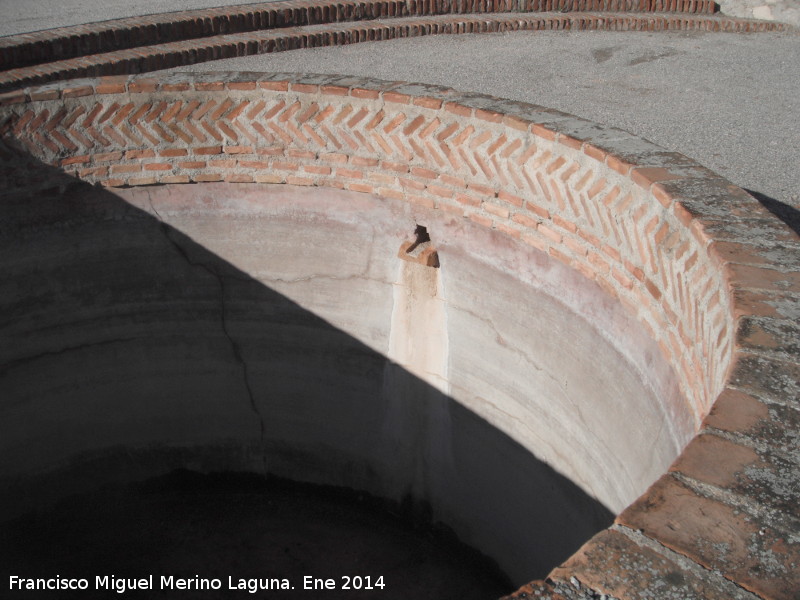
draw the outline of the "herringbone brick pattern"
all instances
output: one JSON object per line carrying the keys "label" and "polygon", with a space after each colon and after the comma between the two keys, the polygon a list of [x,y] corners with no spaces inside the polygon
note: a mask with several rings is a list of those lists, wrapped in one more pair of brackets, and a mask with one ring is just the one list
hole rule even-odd
{"label": "herringbone brick pattern", "polygon": [[227,83],[165,84],[158,95],[136,92],[149,89],[147,82],[134,82],[122,93],[123,84],[105,83],[93,88],[66,89],[63,99],[16,105],[3,126],[4,156],[11,156],[15,146],[46,162],[59,165],[80,178],[109,185],[223,181],[332,186],[408,200],[419,205],[447,211],[516,237],[582,272],[637,312],[678,374],[699,423],[723,385],[724,369],[731,357],[733,332],[725,312],[729,302],[725,281],[713,266],[701,239],[683,225],[669,203],[652,202],[647,178],[645,188],[631,183],[626,167],[585,155],[580,146],[542,127],[506,118],[502,114],[436,98],[412,98],[395,92],[343,87],[249,81]]}

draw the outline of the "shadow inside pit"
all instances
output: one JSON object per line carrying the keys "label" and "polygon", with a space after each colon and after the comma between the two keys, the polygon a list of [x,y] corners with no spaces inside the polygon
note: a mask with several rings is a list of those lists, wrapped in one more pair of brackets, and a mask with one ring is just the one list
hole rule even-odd
{"label": "shadow inside pit", "polygon": [[[263,520],[230,523],[230,501],[197,493],[191,502],[140,505],[123,486],[184,468],[208,473],[242,471],[340,486],[391,498],[386,505],[415,523],[442,524],[458,532],[502,566],[514,586],[543,577],[613,519],[609,511],[574,484],[470,411],[357,340],[213,254],[182,233],[107,190],[65,178],[62,173],[40,164],[35,177],[67,186],[27,197],[8,192],[0,203],[0,337],[7,341],[0,349],[0,518],[0,589],[8,590],[8,577],[87,577],[93,586],[95,576],[142,577],[147,575],[273,577],[297,579],[325,566],[324,556],[347,555],[348,536],[327,534],[328,545],[316,550],[316,562],[301,552],[321,535],[301,513],[285,513],[296,536],[292,561],[281,563],[280,572],[235,572],[239,556],[257,554],[275,541],[265,534],[256,543],[242,533]],[[468,598],[456,586],[419,590],[412,563],[393,564],[393,533],[383,540],[384,549],[353,557],[352,572],[326,575],[379,575],[382,569],[398,574],[380,598]],[[206,539],[189,533],[216,521],[220,524]],[[197,496],[208,499],[203,524],[197,524]],[[91,589],[64,598],[117,597]],[[130,543],[135,532],[135,551],[121,551],[117,543]],[[352,597],[342,592],[328,592],[326,598]],[[177,590],[165,597],[193,597]],[[232,484],[229,491],[241,498],[241,490]],[[60,534],[45,524],[60,523]],[[267,501],[264,511],[278,510]]]}
{"label": "shadow inside pit", "polygon": [[800,211],[793,207],[759,192],[752,190],[744,189],[773,214],[800,236]]}

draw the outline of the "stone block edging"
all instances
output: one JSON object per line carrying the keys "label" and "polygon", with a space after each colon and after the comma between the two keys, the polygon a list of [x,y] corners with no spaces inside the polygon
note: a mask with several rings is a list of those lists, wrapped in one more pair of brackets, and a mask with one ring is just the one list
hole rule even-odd
{"label": "stone block edging", "polygon": [[38,194],[35,161],[59,167],[72,177],[110,187],[222,181],[327,186],[400,199],[472,221],[546,253],[594,281],[636,315],[676,372],[687,406],[676,408],[676,415],[689,414],[698,433],[672,467],[607,530],[597,535],[547,579],[522,588],[514,597],[588,597],[595,592],[619,598],[667,597],[670,591],[688,598],[791,598],[800,586],[798,456],[800,357],[796,319],[800,305],[800,240],[745,192],[687,158],[630,135],[545,108],[433,86],[334,76],[299,76],[291,74],[211,73],[154,78],[127,76],[48,85],[0,95],[0,168],[6,194]]}

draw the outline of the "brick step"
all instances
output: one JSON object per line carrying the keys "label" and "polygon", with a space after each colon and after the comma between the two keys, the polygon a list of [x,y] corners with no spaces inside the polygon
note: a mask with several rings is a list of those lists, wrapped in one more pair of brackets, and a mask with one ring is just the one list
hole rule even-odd
{"label": "brick step", "polygon": [[695,30],[737,32],[778,31],[786,28],[784,24],[710,15],[695,15],[588,12],[562,13],[549,12],[532,14],[504,13],[473,15],[442,15],[423,18],[401,18],[283,28],[214,36],[135,48],[74,58],[31,67],[8,70],[0,74],[0,89],[5,90],[66,79],[146,72],[215,60],[304,48],[334,46],[363,42],[439,34],[475,33],[546,30],[592,30],[625,31]]}
{"label": "brick step", "polygon": [[41,31],[0,38],[0,71],[48,62],[54,58],[65,59],[138,47],[220,35],[290,27],[405,17],[417,17],[451,14],[479,14],[521,12],[674,12],[690,14],[712,14],[716,8],[713,0],[320,0],[293,0],[177,12],[120,19]]}

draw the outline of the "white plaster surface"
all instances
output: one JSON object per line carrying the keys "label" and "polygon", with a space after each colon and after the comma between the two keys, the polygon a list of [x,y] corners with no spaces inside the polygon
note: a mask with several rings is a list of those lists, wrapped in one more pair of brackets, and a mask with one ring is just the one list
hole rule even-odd
{"label": "white plaster surface", "polygon": [[[286,186],[207,184],[88,192],[86,187],[58,200],[3,209],[7,235],[2,247],[0,336],[10,341],[0,352],[0,386],[11,393],[0,408],[0,504],[4,512],[28,508],[39,484],[55,496],[111,478],[134,478],[178,468],[249,470],[362,489],[386,498],[427,504],[433,517],[494,558],[519,584],[542,575],[566,557],[660,475],[692,433],[691,419],[658,352],[630,318],[595,285],[550,259],[501,236],[433,212],[361,194]],[[440,256],[440,270],[402,261],[396,253],[418,224],[426,225]],[[84,464],[90,476],[59,476],[58,472],[81,472]]]}

